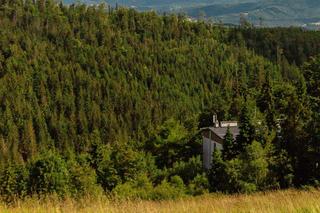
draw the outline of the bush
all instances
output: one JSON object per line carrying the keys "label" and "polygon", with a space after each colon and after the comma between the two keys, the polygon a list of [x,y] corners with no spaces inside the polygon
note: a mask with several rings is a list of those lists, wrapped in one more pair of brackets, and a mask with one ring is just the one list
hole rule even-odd
{"label": "bush", "polygon": [[172,180],[169,182],[167,180],[163,180],[159,185],[154,188],[152,195],[152,199],[155,200],[161,200],[176,199],[182,197],[184,197],[186,194],[186,189],[183,183],[183,180],[178,176],[174,176],[170,179]]}
{"label": "bush", "polygon": [[199,174],[189,183],[188,188],[188,194],[193,195],[195,196],[200,195],[207,193],[208,193],[209,185],[208,179],[205,173],[201,174]]}
{"label": "bush", "polygon": [[97,167],[98,183],[107,191],[111,191],[119,184],[134,180],[141,174],[147,174],[151,176],[153,172],[156,173],[156,169],[153,160],[150,155],[147,155],[143,152],[134,149],[128,145],[118,144],[112,147],[110,145],[106,145],[99,147],[96,160]]}
{"label": "bush", "polygon": [[239,186],[238,191],[240,193],[252,193],[257,191],[257,186],[256,184],[247,182],[240,180],[238,186]]}
{"label": "bush", "polygon": [[31,164],[30,171],[30,176],[31,192],[39,194],[57,194],[58,196],[62,196],[66,195],[69,191],[70,175],[68,171],[66,163],[58,154],[51,152],[47,152],[40,156]]}
{"label": "bush", "polygon": [[173,176],[170,181],[164,180],[160,184],[155,187],[154,188],[150,180],[146,175],[141,175],[136,180],[125,182],[127,183],[117,185],[112,192],[115,197],[125,199],[137,199],[156,200],[160,200],[175,199],[186,195],[186,189],[182,179],[178,176]]}
{"label": "bush", "polygon": [[183,181],[187,184],[194,179],[197,175],[202,173],[203,172],[203,168],[202,163],[200,156],[196,156],[198,157],[193,157],[188,160],[187,162],[181,161],[177,162],[173,164],[173,168],[169,169],[168,173],[169,171],[170,176],[178,175],[178,176],[182,177]]}
{"label": "bush", "polygon": [[225,173],[221,176],[224,177],[224,183],[223,181],[220,185],[220,188],[223,187],[226,189],[221,191],[225,191],[229,193],[238,193],[243,190],[242,189],[243,184],[242,181],[243,175],[242,166],[242,162],[239,158],[235,158],[225,163]]}
{"label": "bush", "polygon": [[273,188],[279,189],[280,188],[289,188],[293,186],[294,172],[291,159],[290,158],[285,150],[281,150],[277,152],[279,153],[271,153],[274,155],[269,159],[270,169],[270,173],[268,183],[269,181],[269,185],[273,185]]}
{"label": "bush", "polygon": [[242,161],[243,178],[248,182],[252,183],[258,186],[259,187],[263,187],[264,183],[265,184],[268,173],[268,163],[266,159],[266,153],[262,146],[259,142],[254,141],[251,145],[247,146],[245,151],[241,157]]}
{"label": "bush", "polygon": [[94,169],[91,168],[86,160],[80,157],[81,158],[77,161],[79,162],[73,160],[68,163],[69,170],[70,174],[70,190],[74,196],[81,196],[90,194],[91,195],[97,195],[103,192],[102,191],[101,187],[97,184],[97,176]]}
{"label": "bush", "polygon": [[141,175],[134,181],[129,181],[123,184],[120,184],[116,186],[112,192],[115,197],[129,199],[151,199],[153,188],[152,184],[149,179],[146,175]]}
{"label": "bush", "polygon": [[22,165],[9,165],[4,168],[4,169],[0,174],[0,193],[1,197],[5,199],[6,201],[10,201],[14,199],[15,198],[21,198],[27,195],[28,189],[28,170]]}
{"label": "bush", "polygon": [[254,141],[253,143],[245,147],[245,151],[238,156],[238,157],[228,161],[223,161],[220,151],[215,151],[213,154],[213,158],[212,167],[208,173],[210,186],[211,191],[215,191],[231,193],[250,193],[262,189],[266,187],[267,180],[267,176],[269,172],[268,167],[269,165],[266,159],[266,152],[260,143]]}
{"label": "bush", "polygon": [[211,192],[216,192],[227,191],[227,188],[225,188],[229,185],[226,182],[226,181],[229,177],[226,173],[226,163],[223,161],[221,152],[219,150],[215,150],[213,153],[211,168],[208,172],[209,187]]}

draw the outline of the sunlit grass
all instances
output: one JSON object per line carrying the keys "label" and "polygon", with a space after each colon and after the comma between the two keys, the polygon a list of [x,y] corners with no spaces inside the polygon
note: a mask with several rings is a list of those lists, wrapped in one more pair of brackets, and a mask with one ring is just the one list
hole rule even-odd
{"label": "sunlit grass", "polygon": [[320,190],[303,191],[288,190],[274,192],[260,193],[249,195],[233,195],[231,196],[215,194],[169,201],[118,201],[107,199],[106,197],[94,198],[84,198],[80,200],[66,199],[63,202],[53,198],[43,200],[31,199],[16,202],[15,204],[7,205],[3,203],[0,206],[0,212],[48,212],[86,212],[91,213],[101,212],[120,213],[143,212],[150,212],[154,213],[159,212],[167,213],[176,212],[186,213],[193,212],[209,213],[216,212],[221,213],[226,212],[250,212],[254,213],[259,212],[300,212],[307,213],[320,212]]}

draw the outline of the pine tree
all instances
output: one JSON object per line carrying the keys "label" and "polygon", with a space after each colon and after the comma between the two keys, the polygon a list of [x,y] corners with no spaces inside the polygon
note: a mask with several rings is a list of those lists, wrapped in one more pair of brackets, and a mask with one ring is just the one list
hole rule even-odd
{"label": "pine tree", "polygon": [[214,150],[212,157],[213,155],[212,161],[211,168],[208,172],[208,179],[210,187],[210,191],[214,192],[223,191],[225,191],[224,190],[226,186],[225,167],[225,164],[222,158],[222,156],[221,151],[217,150]]}
{"label": "pine tree", "polygon": [[240,159],[242,159],[242,167],[241,165],[242,175],[243,181],[246,181],[248,183],[254,184],[257,189],[264,186],[268,173],[268,163],[266,159],[266,151],[262,146],[260,142],[254,141],[251,144],[246,147],[245,151],[241,154]]}
{"label": "pine tree", "polygon": [[235,151],[233,134],[231,132],[229,126],[226,133],[226,134],[224,138],[223,148],[222,153],[224,161],[225,160],[231,160],[234,156],[235,158]]}
{"label": "pine tree", "polygon": [[240,133],[237,137],[236,141],[237,143],[236,148],[237,146],[237,151],[238,153],[242,153],[245,150],[246,146],[250,145],[252,142],[254,138],[255,134],[255,129],[252,123],[251,122],[250,115],[247,106],[244,106],[241,111],[240,118]]}
{"label": "pine tree", "polygon": [[269,130],[275,129],[276,119],[274,103],[274,97],[272,91],[272,89],[270,73],[268,72],[267,74],[266,81],[263,86],[261,92],[261,96],[259,100],[258,99],[259,108],[260,108],[262,112],[266,114],[266,120]]}
{"label": "pine tree", "polygon": [[5,141],[2,135],[0,135],[0,169],[4,167],[8,162],[9,153],[7,145],[5,142]]}
{"label": "pine tree", "polygon": [[35,133],[32,120],[30,119],[29,119],[24,126],[22,133],[21,142],[20,144],[19,142],[19,151],[21,154],[24,160],[25,161],[26,161],[32,157],[34,157],[37,150],[36,136]]}

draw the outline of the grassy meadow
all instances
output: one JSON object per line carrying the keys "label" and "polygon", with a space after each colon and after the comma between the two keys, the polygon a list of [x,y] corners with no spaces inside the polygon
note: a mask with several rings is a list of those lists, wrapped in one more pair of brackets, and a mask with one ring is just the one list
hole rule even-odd
{"label": "grassy meadow", "polygon": [[76,201],[71,199],[67,199],[63,201],[59,201],[54,199],[40,200],[33,199],[17,202],[13,205],[0,204],[0,212],[12,212],[17,213],[23,212],[27,213],[32,212],[89,212],[96,213],[101,212],[120,213],[143,212],[150,212],[154,213],[159,212],[163,213],[180,212],[197,212],[201,213],[210,212],[269,212],[320,212],[320,190],[303,191],[288,190],[274,192],[260,193],[249,195],[234,195],[230,196],[214,194],[201,196],[193,198],[187,198],[171,201],[114,201],[102,197],[98,199],[86,198]]}

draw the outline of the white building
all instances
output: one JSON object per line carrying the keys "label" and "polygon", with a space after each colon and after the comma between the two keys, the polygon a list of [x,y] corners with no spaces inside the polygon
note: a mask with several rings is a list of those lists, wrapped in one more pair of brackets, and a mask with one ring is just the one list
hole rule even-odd
{"label": "white building", "polygon": [[203,147],[203,164],[204,168],[209,169],[211,168],[212,158],[213,151],[216,149],[221,150],[223,149],[223,144],[224,138],[227,132],[228,127],[229,128],[235,140],[239,133],[238,122],[236,121],[223,121],[219,122],[216,118],[216,116],[213,116],[213,126],[211,127],[207,127],[202,129]]}

